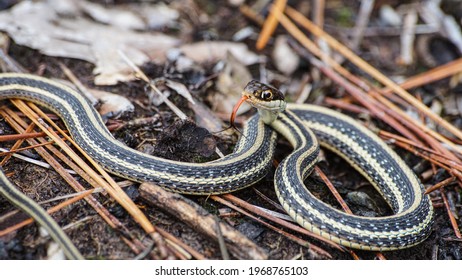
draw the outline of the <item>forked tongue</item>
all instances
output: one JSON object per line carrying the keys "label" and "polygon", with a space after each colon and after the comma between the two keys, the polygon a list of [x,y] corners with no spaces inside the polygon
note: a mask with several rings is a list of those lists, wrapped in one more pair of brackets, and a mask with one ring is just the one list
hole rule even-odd
{"label": "forked tongue", "polygon": [[244,95],[239,99],[239,100],[237,104],[234,106],[230,119],[230,125],[231,127],[236,129],[235,123],[235,118],[237,114],[237,112],[242,103],[246,101],[249,97]]}

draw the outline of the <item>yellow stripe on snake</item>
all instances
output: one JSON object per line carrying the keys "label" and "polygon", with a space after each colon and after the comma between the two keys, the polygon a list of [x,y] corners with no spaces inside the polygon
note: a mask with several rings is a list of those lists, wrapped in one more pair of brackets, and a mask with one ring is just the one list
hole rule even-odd
{"label": "yellow stripe on snake", "polygon": [[[274,180],[276,192],[282,206],[293,219],[307,230],[345,246],[365,250],[385,251],[410,247],[423,241],[431,231],[433,209],[429,198],[423,194],[423,187],[416,176],[397,154],[374,134],[349,117],[335,111],[318,106],[286,104],[280,91],[275,88],[252,80],[243,91],[243,95],[260,112],[247,121],[234,152],[221,159],[205,163],[182,163],[144,154],[123,145],[112,137],[97,112],[85,98],[73,89],[51,80],[32,75],[12,73],[0,74],[0,99],[24,99],[46,107],[61,117],[75,141],[96,161],[113,174],[138,182],[152,182],[171,191],[185,194],[204,195],[229,193],[250,186],[264,177],[271,166],[276,144],[277,132],[287,138],[294,149],[277,167]],[[366,217],[351,215],[336,209],[320,200],[307,190],[303,182],[313,169],[318,160],[319,144],[341,156],[367,179],[373,185],[389,204],[395,214],[385,217]],[[6,198],[31,216],[49,231],[51,235],[62,247],[67,257],[71,259],[83,258],[80,253],[52,218],[36,203],[17,190],[4,174],[0,172],[0,191]]]}

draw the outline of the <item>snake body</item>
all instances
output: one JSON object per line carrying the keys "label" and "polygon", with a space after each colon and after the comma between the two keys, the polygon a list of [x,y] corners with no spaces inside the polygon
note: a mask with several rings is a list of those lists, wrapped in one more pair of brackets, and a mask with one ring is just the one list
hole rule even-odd
{"label": "snake body", "polygon": [[[293,219],[308,230],[345,246],[367,250],[393,250],[412,246],[424,240],[430,233],[433,209],[429,199],[423,195],[423,187],[416,176],[402,160],[375,135],[347,116],[319,106],[289,104],[286,110],[280,92],[275,88],[253,81],[243,91],[259,104],[272,104],[258,106],[260,113],[249,119],[237,144],[234,152],[221,159],[206,163],[182,163],[144,154],[129,148],[115,140],[105,126],[98,113],[82,95],[70,88],[59,83],[33,75],[8,73],[0,75],[0,99],[18,98],[34,102],[51,110],[61,117],[77,144],[106,169],[113,174],[139,182],[153,182],[171,191],[187,194],[203,195],[228,193],[249,186],[263,178],[271,166],[276,144],[277,132],[285,136],[294,147],[293,152],[282,161],[276,170],[275,181],[276,192],[282,205]],[[395,214],[391,216],[373,218],[350,215],[335,209],[317,198],[304,187],[303,181],[311,172],[316,163],[319,150],[318,139],[321,145],[339,154],[370,181],[390,205]],[[35,202],[24,198],[2,173],[0,177],[0,192],[9,200],[32,216],[49,231],[53,232],[52,236],[62,245],[68,258],[80,258],[78,251],[56,224]]]}

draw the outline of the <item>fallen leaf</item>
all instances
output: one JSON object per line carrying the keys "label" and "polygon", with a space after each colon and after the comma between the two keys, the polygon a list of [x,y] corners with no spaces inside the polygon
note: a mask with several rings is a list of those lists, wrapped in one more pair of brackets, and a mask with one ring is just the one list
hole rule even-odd
{"label": "fallen leaf", "polygon": [[[22,1],[9,10],[0,12],[0,30],[7,32],[17,44],[26,46],[38,50],[45,55],[81,59],[95,64],[95,85],[112,85],[120,81],[128,81],[133,79],[132,69],[119,57],[118,50],[123,51],[137,66],[152,60],[164,61],[166,51],[177,45],[180,40],[160,33],[145,33],[128,30],[115,26],[105,25],[92,21],[87,18],[79,16],[77,11],[76,17],[63,17],[53,9],[52,3],[42,2]],[[67,12],[71,12],[70,7]]]}
{"label": "fallen leaf", "polygon": [[108,117],[108,116],[112,117],[116,117],[121,115],[127,112],[134,112],[134,106],[128,99],[123,96],[104,91],[93,89],[89,89],[92,95],[96,98],[102,103],[98,110],[100,115]]}
{"label": "fallen leaf", "polygon": [[243,43],[237,43],[225,41],[203,41],[200,42],[184,45],[180,47],[180,50],[188,57],[200,64],[208,62],[215,62],[226,59],[228,53],[230,53],[240,62],[245,65],[249,65],[262,62],[264,61],[264,57],[260,56],[249,50],[247,46]]}
{"label": "fallen leaf", "polygon": [[290,76],[298,67],[300,60],[299,56],[295,52],[288,44],[288,37],[281,35],[276,38],[274,47],[272,55],[276,68],[281,72],[288,76]]}
{"label": "fallen leaf", "polygon": [[85,1],[80,6],[87,14],[97,21],[109,25],[119,27],[124,29],[143,30],[146,28],[146,24],[140,16],[129,10],[117,7],[115,8],[109,8],[96,4],[89,2]]}
{"label": "fallen leaf", "polygon": [[167,79],[166,80],[166,86],[174,90],[179,94],[188,100],[190,103],[195,104],[195,102],[191,94],[184,84]]}

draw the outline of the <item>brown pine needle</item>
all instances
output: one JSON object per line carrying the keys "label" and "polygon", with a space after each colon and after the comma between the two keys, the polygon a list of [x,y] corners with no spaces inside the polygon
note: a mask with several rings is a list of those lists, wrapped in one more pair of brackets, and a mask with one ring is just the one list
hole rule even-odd
{"label": "brown pine needle", "polygon": [[349,214],[353,214],[351,210],[340,195],[329,179],[327,177],[323,171],[317,166],[315,166],[315,170],[316,172],[324,182],[327,186],[332,194],[333,194],[337,201],[345,212]]}
{"label": "brown pine needle", "polygon": [[[47,210],[47,213],[50,214],[54,213],[78,201],[92,193],[92,190],[87,190],[89,191],[84,192],[79,195],[65,201],[64,201],[57,205],[52,207]],[[19,229],[34,222],[33,218],[28,218],[28,219],[9,227],[1,231],[0,232],[0,237],[10,233]]]}
{"label": "brown pine needle", "polygon": [[[262,50],[266,45],[271,36],[275,30],[277,26],[278,22],[278,18],[274,15],[274,12],[271,12],[266,19],[264,23],[256,44],[256,49],[258,50]],[[284,10],[286,6],[287,0],[276,0],[274,5],[270,8],[273,10],[276,9],[281,11]]]}
{"label": "brown pine needle", "polygon": [[[462,57],[446,64],[431,69],[427,71],[406,79],[407,80],[399,85],[399,86],[406,90],[428,84],[454,75],[462,71]],[[389,87],[382,90],[382,94],[392,93],[392,91]]]}
{"label": "brown pine needle", "polygon": [[[103,207],[91,196],[89,196],[90,200],[87,200],[93,207],[105,220],[109,225],[115,229],[119,229],[126,233],[128,237],[130,234],[128,230],[114,217]],[[140,250],[136,248],[144,248],[144,245],[136,239],[132,239],[136,244],[136,246],[133,245],[131,241],[124,237],[122,237],[129,247],[136,251],[134,253],[139,253],[142,249]],[[40,119],[33,113],[31,111],[24,108],[24,103],[21,101],[16,101],[19,107],[25,110],[26,114],[31,115],[32,120],[35,120],[35,123],[39,122]],[[164,247],[159,239],[159,235],[155,233],[150,235],[157,240],[158,245],[161,244],[161,245],[157,247],[161,247],[161,254],[165,253]],[[53,126],[57,127],[59,132],[62,133],[64,132],[55,124],[49,120],[48,116],[41,112],[40,111],[41,116],[51,122]],[[98,186],[102,185],[101,177],[93,172],[93,176],[96,176],[95,183],[96,181]],[[73,177],[68,178],[66,181],[72,185]],[[59,172],[66,179],[67,174],[64,172]],[[77,187],[76,191],[82,191],[84,187]],[[54,160],[51,156],[47,156],[49,157],[48,162],[53,166],[49,160]],[[6,116],[8,118],[12,115],[11,110]],[[39,110],[35,105],[31,104],[31,105],[35,110]],[[85,169],[87,176],[92,173]],[[23,122],[18,116],[16,121]],[[61,143],[65,143],[62,140],[55,136],[55,138],[61,140]],[[45,132],[52,133],[50,129]],[[80,164],[84,163],[80,159]],[[53,146],[49,146],[49,148],[54,148]],[[64,136],[69,137],[64,134]],[[66,150],[64,147],[63,150]],[[67,150],[70,150],[68,147]],[[42,129],[44,128],[42,125]]]}
{"label": "brown pine needle", "polygon": [[325,97],[324,100],[325,104],[344,110],[349,111],[353,113],[360,114],[370,114],[370,112],[362,107],[352,104],[343,100],[331,98],[329,97]]}
{"label": "brown pine needle", "polygon": [[12,150],[11,150],[4,152],[0,152],[0,156],[4,156],[10,154],[16,153],[27,150],[34,149],[34,148],[46,146],[55,143],[51,141],[49,141],[47,142],[38,144],[25,147]]}
{"label": "brown pine needle", "polygon": [[[360,102],[375,116],[381,119],[385,119],[388,124],[407,137],[413,139],[414,141],[418,141],[416,137],[411,133],[396,120],[392,118],[393,113],[384,113],[388,110],[383,105],[374,100],[369,96],[361,93],[359,89],[342,77],[333,72],[330,68],[323,66],[320,62],[318,66],[322,72],[335,82],[340,84],[344,88]],[[330,66],[343,76],[353,81],[357,84],[365,85],[367,84],[354,76],[334,60],[325,54],[317,47],[315,43],[305,36],[303,32],[299,29],[285,16],[283,14],[279,14],[281,24],[305,47],[311,52],[325,61],[329,63]],[[420,129],[419,132],[423,132]],[[280,11],[275,12],[280,13]]]}
{"label": "brown pine needle", "polygon": [[462,238],[462,236],[460,232],[456,218],[455,219],[454,215],[451,210],[446,196],[445,191],[444,189],[440,189],[440,193],[443,200],[445,206],[447,210],[448,215],[450,219],[451,224],[454,230],[456,237],[460,239]]}
{"label": "brown pine needle", "polygon": [[[89,174],[92,174],[93,179],[99,184],[118,202],[123,206],[142,227],[149,234],[155,232],[154,226],[149,221],[146,217],[120,187],[116,183],[109,174],[105,171],[90,157],[82,150],[78,148],[87,159],[104,178],[109,184],[109,185],[92,169],[84,163],[82,159],[71,149],[67,145],[64,141],[61,140],[54,131],[48,128],[41,120],[42,118],[50,123],[54,126],[55,125],[45,114],[38,116],[35,112],[41,114],[41,110],[38,109],[38,107],[31,103],[27,103],[34,111],[30,110],[23,104],[15,100],[14,103],[21,109],[27,112],[30,112],[33,117],[32,121],[39,127],[65,151],[67,155],[80,165],[83,170]],[[77,147],[78,147],[72,139],[65,136],[65,138]],[[62,133],[60,128],[56,126],[57,131]]]}
{"label": "brown pine needle", "polygon": [[393,143],[411,152],[416,155],[420,156],[424,155],[426,159],[431,159],[430,162],[444,168],[450,168],[462,172],[462,164],[458,159],[454,160],[454,157],[450,157],[435,150],[422,145],[413,141],[392,133],[386,131],[380,130],[378,134],[382,138],[395,141]]}
{"label": "brown pine needle", "polygon": [[33,133],[16,134],[12,135],[0,135],[0,142],[11,141],[15,140],[31,138],[42,137],[46,135],[45,133],[41,132],[37,132]]}
{"label": "brown pine needle", "polygon": [[[113,229],[124,232],[125,236],[131,236],[120,221],[119,221],[91,195],[85,197],[85,199],[95,210]],[[68,184],[78,192],[82,192],[86,191],[73,177],[69,175],[61,165],[42,147],[37,147],[36,151],[59,173]],[[34,127],[34,124],[28,125],[20,118],[20,116],[13,111],[5,107],[0,113],[3,117],[14,129],[20,133],[24,133],[26,127],[29,132],[31,127]],[[132,241],[137,244],[138,247],[134,246],[132,242],[123,236],[122,239],[135,253],[137,253],[145,247],[136,239]],[[46,146],[68,165],[79,173],[72,162],[61,156],[57,149],[52,146]],[[26,139],[30,145],[34,145],[38,143],[33,139]],[[38,138],[37,141],[47,142],[42,138]]]}
{"label": "brown pine needle", "polygon": [[[18,141],[10,148],[13,150],[17,149],[21,146],[25,139],[18,139]],[[7,154],[0,163],[1,167],[2,166],[11,158],[12,154]],[[28,133],[29,133],[33,130],[35,126],[32,124],[27,127],[27,129],[23,132]],[[11,120],[11,117],[7,115],[8,116],[3,115],[4,119],[8,121],[9,120]]]}
{"label": "brown pine needle", "polygon": [[456,181],[456,177],[452,176],[428,188],[425,192],[425,194],[428,194],[434,191],[442,188]]}
{"label": "brown pine needle", "polygon": [[[306,241],[284,231],[264,221],[242,209],[236,206],[229,201],[221,198],[225,196],[231,196],[229,195],[225,195],[221,197],[217,196],[211,196],[210,198],[230,208],[235,210],[248,217],[258,222],[275,231],[293,241],[300,245],[308,248],[319,254],[329,258],[333,258],[330,254],[324,250]],[[341,248],[337,245],[336,247]],[[289,222],[283,221],[287,223]]]}
{"label": "brown pine needle", "polygon": [[[410,104],[450,132],[462,140],[462,132],[444,119],[432,111],[424,104],[420,102],[408,92],[398,85],[385,75],[369,64],[353,52],[313,23],[302,14],[290,7],[286,7],[286,12],[290,17],[314,35],[325,40],[327,44],[346,58],[351,62],[380,82],[389,88],[395,93],[405,100]],[[275,13],[279,18],[282,25],[281,17]],[[462,71],[462,66],[459,71]]]}
{"label": "brown pine needle", "polygon": [[[320,236],[316,235],[305,229],[293,223],[286,221],[267,213],[267,212],[263,211],[257,207],[238,198],[230,194],[226,194],[221,196],[221,198],[225,199],[253,213],[263,217],[267,219],[277,223],[287,228],[306,235],[311,237],[322,241],[339,250],[344,251],[343,247],[327,239]],[[210,197],[215,200],[217,197],[215,196]]]}
{"label": "brown pine needle", "polygon": [[263,26],[265,19],[259,14],[255,12],[252,8],[245,4],[241,4],[239,8],[241,13],[249,19],[251,20],[260,26]]}
{"label": "brown pine needle", "polygon": [[[345,202],[331,182],[322,170],[317,166],[315,166],[315,170],[317,173],[328,187],[329,189],[343,209],[346,213],[353,215],[352,211],[351,210]],[[376,252],[377,259],[386,260],[385,256],[381,253],[380,252]],[[353,257],[354,258],[356,259],[356,254],[354,254],[353,250],[349,250]]]}

